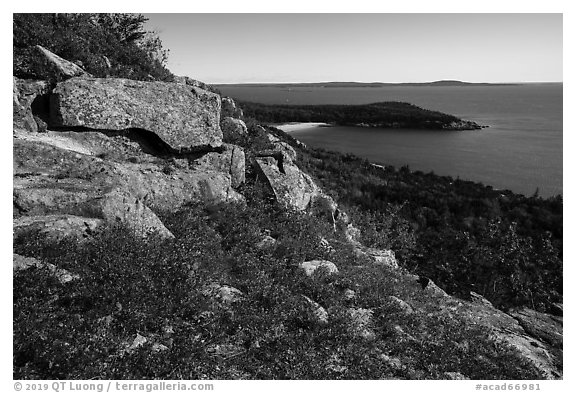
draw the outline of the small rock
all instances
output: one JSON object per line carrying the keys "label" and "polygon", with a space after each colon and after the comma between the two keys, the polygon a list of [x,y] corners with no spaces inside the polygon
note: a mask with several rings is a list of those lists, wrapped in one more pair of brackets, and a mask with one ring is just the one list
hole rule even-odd
{"label": "small rock", "polygon": [[28,257],[24,257],[18,254],[13,254],[13,271],[19,271],[26,270],[33,267],[38,268],[47,268],[58,280],[62,284],[64,284],[80,278],[80,276],[76,274],[73,274],[66,270],[58,268],[54,265],[49,263],[42,262],[35,258]]}
{"label": "small rock", "polygon": [[129,346],[128,351],[133,351],[137,349],[142,346],[148,342],[147,338],[137,333],[137,334],[131,345]]}
{"label": "small rock", "polygon": [[346,289],[343,294],[344,298],[348,300],[351,300],[355,298],[356,297],[356,293],[355,291],[350,289]]}
{"label": "small rock", "polygon": [[404,367],[399,359],[395,357],[391,357],[385,354],[381,354],[380,357],[385,363],[392,367],[397,369],[401,369]]}
{"label": "small rock", "polygon": [[373,261],[374,264],[387,266],[393,268],[398,268],[398,264],[393,251],[391,250],[381,250],[373,248],[367,248],[362,251]]}
{"label": "small rock", "polygon": [[284,142],[275,136],[269,133],[266,133],[267,137],[269,141],[274,147],[274,149],[282,151],[291,161],[296,161],[297,157],[297,153],[295,149],[290,145],[288,143]]}
{"label": "small rock", "polygon": [[277,241],[272,237],[268,235],[266,235],[256,244],[256,248],[263,250],[265,249],[269,249],[275,246]]}
{"label": "small rock", "polygon": [[152,346],[152,352],[156,352],[157,353],[162,352],[168,350],[168,347],[162,344],[158,343],[154,343]]}
{"label": "small rock", "polygon": [[208,353],[213,356],[228,358],[238,355],[246,351],[245,349],[235,344],[211,344],[204,350]]}
{"label": "small rock", "polygon": [[302,295],[302,296],[310,306],[311,308],[311,312],[315,320],[319,323],[325,324],[328,323],[328,319],[329,317],[328,313],[324,308],[314,301],[309,298],[309,297]]}
{"label": "small rock", "polygon": [[304,270],[305,274],[308,276],[312,276],[318,268],[323,268],[328,271],[328,275],[337,274],[338,270],[337,266],[332,262],[323,260],[315,260],[311,261],[304,262],[300,264],[300,268]]}
{"label": "small rock", "polygon": [[405,334],[405,332],[402,328],[401,326],[397,325],[396,326],[395,324],[394,329],[398,334]]}
{"label": "small rock", "polygon": [[404,313],[407,314],[412,314],[414,311],[412,307],[407,303],[403,300],[395,296],[388,296],[388,298],[387,299]]}
{"label": "small rock", "polygon": [[244,296],[243,292],[233,287],[214,283],[209,285],[204,289],[202,293],[206,296],[215,298],[221,302],[227,304],[233,303],[242,300]]}
{"label": "small rock", "polygon": [[102,219],[82,217],[71,215],[47,214],[48,215],[28,216],[19,217],[13,220],[13,230],[15,239],[25,235],[31,231],[36,231],[51,240],[58,241],[69,236],[80,240],[88,237],[96,231],[104,222]]}
{"label": "small rock", "polygon": [[445,372],[444,374],[447,380],[470,380],[466,376],[458,372]]}

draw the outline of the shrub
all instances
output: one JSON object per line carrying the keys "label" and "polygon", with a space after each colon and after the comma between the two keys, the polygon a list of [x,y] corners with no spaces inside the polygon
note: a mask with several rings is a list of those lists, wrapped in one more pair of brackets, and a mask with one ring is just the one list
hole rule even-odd
{"label": "shrub", "polygon": [[98,77],[112,76],[140,80],[154,80],[170,81],[174,77],[166,68],[167,52],[162,47],[161,41],[154,33],[144,30],[145,16],[138,14],[13,14],[13,75],[22,78],[39,79],[41,65],[38,60],[33,48],[34,45],[40,45],[65,59],[80,63],[86,71]]}

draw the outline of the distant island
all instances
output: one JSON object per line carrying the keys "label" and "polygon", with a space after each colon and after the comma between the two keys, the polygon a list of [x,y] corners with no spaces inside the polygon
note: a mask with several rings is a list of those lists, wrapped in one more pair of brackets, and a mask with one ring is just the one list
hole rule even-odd
{"label": "distant island", "polygon": [[301,83],[251,83],[229,84],[214,84],[213,87],[231,87],[235,86],[250,87],[270,87],[293,88],[336,88],[359,87],[372,87],[376,88],[381,87],[424,87],[428,86],[433,87],[446,87],[491,86],[517,86],[522,84],[516,83],[477,83],[454,80],[439,80],[441,81],[425,82],[391,83],[379,82],[323,82]]}
{"label": "distant island", "polygon": [[446,130],[477,130],[484,127],[472,121],[463,120],[455,116],[436,111],[427,110],[412,104],[400,102],[382,102],[359,105],[276,105],[247,102],[240,102],[246,116],[267,123],[314,122],[327,123],[333,125],[352,126],[378,128],[408,128]]}

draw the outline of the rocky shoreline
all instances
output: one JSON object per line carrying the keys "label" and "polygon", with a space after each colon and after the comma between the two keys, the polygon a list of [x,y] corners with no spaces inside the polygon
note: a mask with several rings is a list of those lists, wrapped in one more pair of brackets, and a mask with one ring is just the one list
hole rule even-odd
{"label": "rocky shoreline", "polygon": [[[323,325],[340,323],[343,335],[372,349],[392,338],[415,348],[436,348],[432,337],[409,322],[415,319],[431,326],[441,323],[486,328],[495,348],[504,347],[547,379],[561,379],[562,318],[524,309],[513,315],[497,309],[479,295],[468,301],[450,296],[428,278],[412,275],[400,268],[393,250],[369,247],[361,243],[360,231],[345,211],[298,164],[301,145],[263,125],[246,125],[246,116],[234,100],[204,89],[202,83],[181,77],[176,82],[138,81],[119,78],[95,78],[71,63],[39,47],[38,54],[48,64],[42,81],[13,78],[13,226],[15,243],[26,244],[25,239],[40,235],[55,242],[67,239],[82,245],[105,227],[121,226],[137,239],[159,239],[166,244],[180,239],[159,213],[197,204],[212,212],[203,226],[218,219],[218,208],[227,204],[240,208],[250,203],[245,187],[250,175],[258,181],[287,217],[303,217],[321,224],[330,236],[306,241],[319,243],[295,265],[287,265],[291,250],[282,243],[284,233],[271,232],[259,227],[247,243],[256,258],[251,266],[260,270],[240,289],[231,286],[231,276],[244,256],[224,257],[222,263],[231,263],[225,274],[209,276],[211,281],[196,279],[212,260],[194,256],[196,244],[185,244],[186,278],[172,284],[189,285],[183,293],[199,293],[182,315],[183,321],[169,314],[166,321],[155,321],[150,331],[126,330],[121,323],[122,318],[147,317],[134,302],[124,301],[129,293],[113,297],[99,315],[89,314],[95,300],[81,291],[63,300],[44,301],[36,312],[50,314],[56,311],[79,321],[91,317],[84,328],[89,329],[91,340],[112,340],[107,354],[94,353],[96,360],[120,359],[117,364],[124,365],[131,352],[150,350],[150,360],[196,346],[203,348],[196,356],[227,359],[250,352],[256,360],[264,347],[277,359],[292,348],[274,346],[291,331],[294,337],[308,329],[313,336]],[[230,309],[236,303],[271,303],[267,293],[285,284],[279,304],[289,295],[307,323],[292,326],[280,319],[275,329],[257,326],[257,339],[247,338]],[[73,287],[78,282],[96,287],[105,271],[82,276],[85,260],[61,267],[36,258],[25,247],[14,251],[13,272],[20,279],[43,265],[58,278],[59,291],[66,295],[66,285]],[[384,303],[354,304],[355,298],[362,295],[361,285],[349,278],[371,271],[390,280],[391,291]],[[390,375],[406,375],[413,379],[427,377],[407,355],[380,350],[372,353]],[[235,326],[207,340],[201,323],[216,312],[231,319]],[[332,359],[323,369],[346,370],[337,355],[344,344],[330,353],[322,351],[322,358]],[[461,352],[464,360],[474,345],[462,329],[462,340],[450,343]],[[445,379],[469,379],[455,368],[433,374]],[[65,323],[57,328],[62,340],[47,337],[45,341],[69,346]],[[472,122],[454,121],[445,129],[458,130],[479,126]],[[34,359],[21,356],[21,369],[32,368]],[[259,378],[256,367],[241,374],[242,378]],[[395,314],[400,322],[392,327],[383,323]],[[466,361],[483,365],[487,360],[479,355]],[[323,291],[335,291],[329,303],[320,296]],[[255,285],[267,286],[262,293],[250,293]],[[260,274],[271,260],[273,274]],[[100,345],[74,347],[78,353]],[[339,261],[336,249],[351,255]],[[27,334],[14,330],[20,340],[29,340]],[[226,240],[210,233],[205,235],[222,243]],[[266,323],[270,316],[263,311],[260,319]],[[303,283],[289,288],[283,281]],[[188,341],[171,339],[178,333]],[[312,283],[318,290],[304,291]],[[269,313],[280,307],[272,302]],[[25,313],[15,305],[14,314]],[[177,358],[183,365],[191,360]],[[161,296],[172,295],[168,289]]]}

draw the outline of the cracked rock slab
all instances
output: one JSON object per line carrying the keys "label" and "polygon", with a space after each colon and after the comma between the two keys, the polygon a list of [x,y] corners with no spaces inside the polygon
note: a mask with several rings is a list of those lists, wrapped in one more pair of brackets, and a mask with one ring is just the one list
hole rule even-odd
{"label": "cracked rock slab", "polygon": [[66,127],[83,127],[108,130],[141,129],[152,132],[173,149],[180,150],[201,146],[209,146],[216,147],[222,145],[222,132],[219,125],[221,104],[218,95],[199,88],[179,83],[147,82],[116,78],[73,78],[58,84],[51,94],[50,109],[51,126]]}

